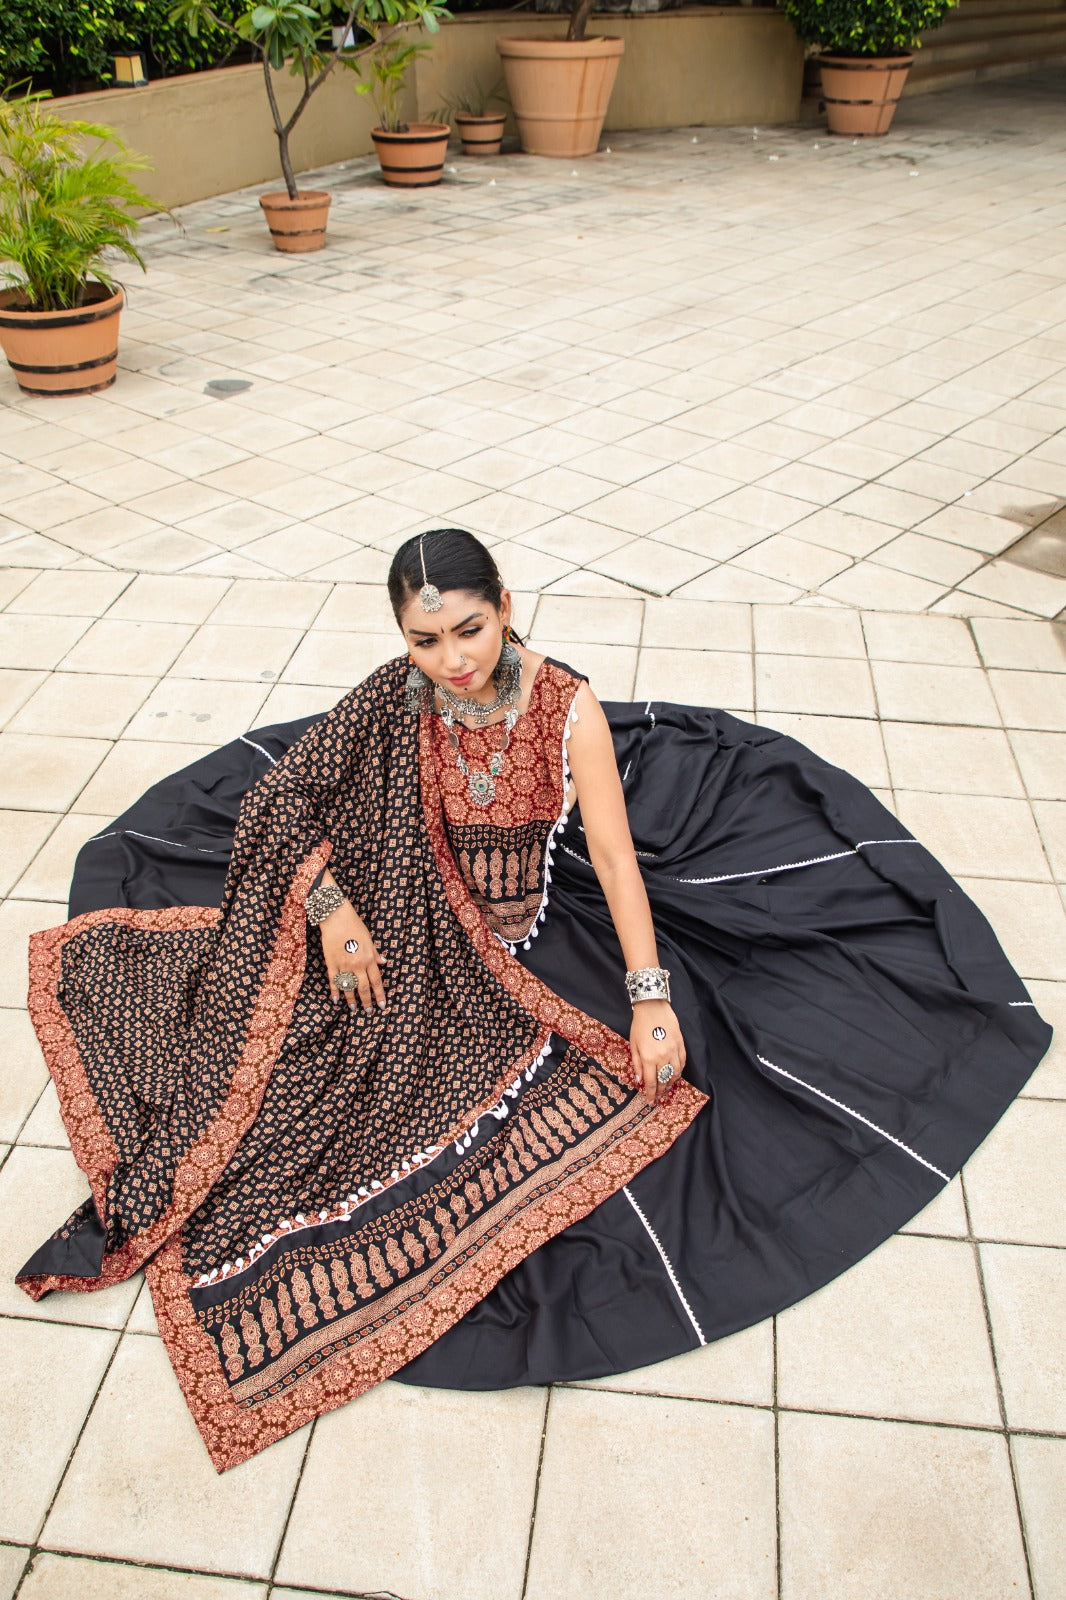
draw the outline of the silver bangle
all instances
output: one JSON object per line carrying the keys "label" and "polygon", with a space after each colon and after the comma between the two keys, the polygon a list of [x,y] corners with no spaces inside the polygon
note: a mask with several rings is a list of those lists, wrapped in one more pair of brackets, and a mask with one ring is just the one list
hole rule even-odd
{"label": "silver bangle", "polygon": [[306,918],[311,925],[316,927],[337,909],[346,903],[346,896],[334,885],[321,885],[308,894],[305,904]]}
{"label": "silver bangle", "polygon": [[626,972],[625,981],[627,993],[632,1005],[644,1000],[670,1000],[669,970],[659,967]]}

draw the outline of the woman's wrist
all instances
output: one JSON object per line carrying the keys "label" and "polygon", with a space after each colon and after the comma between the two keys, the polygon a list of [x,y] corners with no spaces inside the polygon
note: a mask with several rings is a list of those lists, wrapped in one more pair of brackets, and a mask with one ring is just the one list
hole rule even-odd
{"label": "woman's wrist", "polygon": [[628,996],[632,1005],[647,1001],[670,1001],[669,970],[659,966],[652,966],[633,969],[626,972],[625,983]]}

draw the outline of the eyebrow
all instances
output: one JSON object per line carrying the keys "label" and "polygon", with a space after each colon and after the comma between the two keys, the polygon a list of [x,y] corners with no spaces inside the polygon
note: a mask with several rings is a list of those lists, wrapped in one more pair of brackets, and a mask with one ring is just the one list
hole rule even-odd
{"label": "eyebrow", "polygon": [[[477,612],[472,614],[462,621],[454,626],[450,631],[458,631],[469,624],[472,621],[483,617],[484,613]],[[431,630],[423,630],[413,629],[409,631],[415,636],[421,638],[432,638],[443,637],[436,634]]]}

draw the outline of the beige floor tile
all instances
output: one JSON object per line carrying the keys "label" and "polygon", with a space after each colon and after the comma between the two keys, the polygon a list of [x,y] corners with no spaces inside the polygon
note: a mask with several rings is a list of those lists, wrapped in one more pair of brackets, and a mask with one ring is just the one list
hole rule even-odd
{"label": "beige floor tile", "polygon": [[142,1273],[138,1273],[137,1278],[139,1285],[139,1293],[126,1325],[125,1332],[157,1337],[159,1331],[151,1295]]}
{"label": "beige floor tile", "polygon": [[538,637],[536,641],[537,648],[555,659],[570,665],[587,676],[594,692],[600,700],[616,700],[631,701],[635,694],[634,682],[637,670],[638,653],[636,648],[598,644],[576,644],[573,640],[555,641]]}
{"label": "beige floor tile", "polygon": [[69,1152],[70,1146],[68,1136],[63,1122],[57,1092],[54,1084],[50,1079],[39,1097],[19,1136],[19,1144]]}
{"label": "beige floor tile", "polygon": [[634,694],[637,699],[664,700],[704,706],[753,706],[752,661],[749,653],[698,650],[645,648],[640,651]]}
{"label": "beige floor tile", "polygon": [[918,531],[948,542],[953,542],[982,551],[991,556],[998,555],[1019,537],[1020,530],[1018,524],[1010,520],[956,504],[939,510],[918,525]]}
{"label": "beige floor tile", "polygon": [[705,557],[710,561],[726,561],[756,544],[766,537],[765,533],[749,524],[720,515],[715,506],[705,510],[693,511],[655,532],[656,544],[672,546]]}
{"label": "beige floor tile", "polygon": [[202,626],[177,658],[171,670],[174,678],[210,678],[218,680],[268,682],[279,678],[301,640],[303,634],[298,629],[267,626],[228,626],[208,623]]}
{"label": "beige floor tile", "polygon": [[1058,1334],[1066,1317],[1066,1254],[1061,1250],[1009,1244],[984,1244],[980,1248],[994,1347],[1008,1424],[1011,1428],[1066,1433],[1066,1348]]}
{"label": "beige floor tile", "polygon": [[669,598],[649,598],[644,604],[644,622],[641,642],[647,648],[680,648],[688,650],[749,651],[752,643],[751,609],[744,605]]}
{"label": "beige floor tile", "polygon": [[96,622],[63,660],[63,671],[109,674],[120,668],[125,675],[157,679],[168,671],[194,631],[190,625],[176,622],[112,620],[110,616]]}
{"label": "beige floor tile", "polygon": [[110,747],[106,740],[67,737],[59,738],[6,732],[0,735],[0,806],[29,811],[40,810],[63,811],[73,802]]}
{"label": "beige floor tile", "polygon": [[0,726],[5,726],[25,702],[46,679],[45,673],[41,671],[21,671],[10,669],[0,669]]}
{"label": "beige floor tile", "polygon": [[20,1600],[266,1600],[267,1585],[212,1577],[169,1569],[127,1565],[40,1552],[22,1589]]}
{"label": "beige floor tile", "polygon": [[1011,1442],[1025,1531],[1037,1600],[1066,1600],[1066,1440],[1015,1436]]}
{"label": "beige floor tile", "polygon": [[596,571],[653,595],[669,595],[701,575],[711,564],[710,559],[685,549],[663,544],[651,539],[642,538],[612,551],[596,560],[593,565]]}
{"label": "beige floor tile", "polygon": [[961,588],[969,592],[1008,604],[1043,617],[1054,617],[1066,606],[1066,580],[1016,565],[1008,560],[999,560],[991,563],[963,582]]}
{"label": "beige floor tile", "polygon": [[[773,1426],[771,1416],[763,1410],[561,1388],[552,1395],[531,1549],[527,1600],[583,1600],[594,1594],[618,1596],[618,1600],[641,1600],[649,1594],[669,1594],[681,1600],[769,1600],[775,1591]],[[663,1517],[660,1500],[647,1487],[681,1482],[702,1511],[698,1517]],[[589,1517],[586,1509],[593,1500],[626,1508],[622,1517]]]}
{"label": "beige floor tile", "polygon": [[958,544],[933,538],[923,533],[910,532],[904,534],[876,551],[876,563],[944,585],[955,584],[976,571],[987,560],[983,553]]}
{"label": "beige floor tile", "polygon": [[630,542],[630,535],[575,516],[565,516],[541,525],[520,536],[523,545],[558,559],[591,563],[615,549]]}
{"label": "beige floor tile", "polygon": [[1033,810],[1054,877],[1061,881],[1066,881],[1066,800],[1038,800],[1033,803]]}
{"label": "beige floor tile", "polygon": [[60,1326],[54,1323],[6,1318],[0,1319],[0,1410],[5,1447],[0,1462],[0,1538],[34,1542],[114,1347],[116,1334],[104,1329]]}
{"label": "beige floor tile", "polygon": [[772,1323],[770,1319],[701,1348],[631,1372],[588,1381],[575,1387],[703,1400],[727,1401],[763,1406],[771,1405],[773,1398],[773,1342]]}
{"label": "beige floor tile", "polygon": [[966,1238],[969,1233],[961,1180],[957,1175],[937,1195],[902,1231],[903,1233],[928,1234],[949,1238]]}
{"label": "beige floor tile", "polygon": [[1063,731],[1066,724],[1066,698],[1063,694],[1061,674],[1053,673],[991,669],[988,674],[1005,725],[1010,728],[1029,728],[1048,731]]}
{"label": "beige floor tile", "polygon": [[0,894],[6,894],[38,852],[60,819],[58,812],[41,812],[25,810],[0,811]]}
{"label": "beige floor tile", "polygon": [[360,682],[377,667],[403,653],[403,640],[398,631],[381,633],[359,632],[333,632],[317,630],[306,635],[293,653],[283,673],[283,681],[310,685],[346,682],[350,687]]}
{"label": "beige floor tile", "polygon": [[5,1068],[0,1077],[0,1138],[9,1143],[13,1142],[48,1082],[47,1070],[27,1013],[19,1008],[0,1011],[0,1019],[5,1047]]}
{"label": "beige floor tile", "polygon": [[[164,577],[154,573],[140,573],[117,599],[106,618],[134,622],[204,622],[229,588],[227,578],[180,578],[171,573]],[[190,638],[188,629],[184,638]]]}
{"label": "beige floor tile", "polygon": [[267,693],[267,683],[258,684],[171,678],[159,684],[125,731],[131,740],[160,740],[169,744],[208,742],[216,746],[237,737],[255,724]]}
{"label": "beige floor tile", "polygon": [[775,711],[760,720],[800,742],[834,765],[842,768],[872,787],[887,786],[890,782],[882,739],[882,726],[874,719],[827,716]]}
{"label": "beige floor tile", "polygon": [[[281,1584],[361,1592],[387,1590],[428,1600],[520,1600],[545,1406],[544,1391],[526,1388],[498,1393],[465,1394],[385,1383],[317,1424],[275,1576]],[[349,1479],[353,1461],[358,1463],[359,1493],[337,1496],[337,1483]],[[456,1493],[455,1440],[463,1439],[462,1492]],[[506,1491],[501,1493],[501,1464],[506,1463]]]}
{"label": "beige floor tile", "polygon": [[866,610],[881,610],[893,612],[921,611],[941,597],[944,591],[944,585],[879,565],[873,560],[863,560],[821,586],[821,594]]}
{"label": "beige floor tile", "polygon": [[36,574],[31,570],[21,571],[10,569],[0,571],[0,609],[11,609],[17,597],[35,580]]}
{"label": "beige floor tile", "polygon": [[1061,898],[1054,886],[1028,882],[1007,883],[987,877],[959,879],[960,885],[986,915],[1009,959],[1023,979],[1066,980],[1066,917]]}
{"label": "beige floor tile", "polygon": [[955,666],[979,666],[971,634],[965,622],[954,618],[899,614],[888,612],[870,612],[863,615],[863,625],[868,651],[872,659]]}
{"label": "beige floor tile", "polygon": [[28,979],[28,940],[31,933],[57,924],[64,919],[55,903],[9,900],[0,906],[0,1007],[22,1009],[26,1002]]}
{"label": "beige floor tile", "polygon": [[696,599],[728,604],[743,603],[785,604],[801,597],[802,590],[754,572],[724,564],[686,585],[679,591],[678,598]]}
{"label": "beige floor tile", "polygon": [[850,610],[828,608],[755,605],[753,612],[756,650],[766,653],[827,656],[865,660],[866,650],[859,617]]}
{"label": "beige floor tile", "polygon": [[819,545],[801,540],[788,533],[779,533],[770,536],[737,556],[736,565],[807,591],[820,589],[823,584],[851,565],[850,558]]}
{"label": "beige floor tile", "polygon": [[305,628],[312,624],[331,591],[327,583],[238,579],[234,581],[210,615],[211,625],[247,624],[291,628]]}
{"label": "beige floor tile", "polygon": [[956,1240],[898,1235],[814,1295],[778,1316],[778,1403],[793,1409],[828,1411],[996,1427],[1000,1420],[992,1361],[972,1245]]}
{"label": "beige floor tile", "polygon": [[55,737],[84,735],[110,739],[119,737],[152,689],[154,680],[148,678],[72,672],[57,672],[50,675],[9,724],[11,732],[45,735]]}
{"label": "beige floor tile", "polygon": [[999,1434],[844,1417],[786,1415],[781,1418],[781,1482],[782,1600],[918,1600],[1002,1600],[1003,1596],[1026,1592],[1027,1581],[1006,1445]]}
{"label": "beige floor tile", "polygon": [[12,1600],[30,1556],[29,1546],[9,1545],[0,1545],[0,1600]]}
{"label": "beige floor tile", "polygon": [[[365,583],[339,583],[334,586],[325,602],[315,616],[313,624],[316,630],[368,632],[385,634],[396,625],[387,596],[380,585]],[[305,580],[295,587],[302,589],[313,586]],[[402,639],[397,633],[397,637],[402,648]]]}
{"label": "beige floor tile", "polygon": [[1066,1099],[1066,984],[1031,979],[1026,985],[1031,999],[1042,1018],[1056,1031],[1047,1053],[1021,1093],[1025,1095]]}
{"label": "beige floor tile", "polygon": [[112,818],[122,813],[153,784],[197,760],[213,748],[213,744],[171,743],[144,740],[126,739],[114,745],[78,798],[79,809]]}
{"label": "beige floor tile", "polygon": [[875,707],[869,669],[864,662],[811,655],[759,655],[756,661],[756,704],[760,717],[780,711],[848,716],[875,716]]}
{"label": "beige floor tile", "polygon": [[75,859],[85,841],[105,829],[110,821],[109,815],[87,814],[80,811],[67,814],[59,823],[11,892],[15,900],[57,901],[57,921],[64,917]]}
{"label": "beige floor tile", "polygon": [[811,507],[808,501],[762,488],[755,484],[746,486],[715,501],[714,512],[730,519],[750,524],[765,534],[777,533],[793,526],[811,515]]}
{"label": "beige floor tile", "polygon": [[1052,622],[1028,621],[1024,622],[993,619],[979,619],[974,622],[973,628],[984,664],[990,667],[1022,669],[1044,672],[1066,672],[1066,626]]}
{"label": "beige floor tile", "polygon": [[540,599],[534,619],[535,633],[556,640],[623,645],[638,645],[641,638],[643,604],[640,600],[598,599],[545,595]]}
{"label": "beige floor tile", "polygon": [[793,537],[834,550],[858,560],[866,557],[898,536],[898,529],[887,523],[864,518],[832,508],[824,508],[793,525],[790,531]]}
{"label": "beige floor tile", "polygon": [[1027,800],[972,795],[902,792],[897,787],[896,800],[898,813],[907,828],[930,850],[953,875],[964,874],[996,878],[1040,880],[1050,876],[1046,858]]}
{"label": "beige floor tile", "polygon": [[257,726],[264,727],[321,714],[331,710],[353,685],[341,686],[294,684],[281,684],[272,689],[255,720]]}
{"label": "beige floor tile", "polygon": [[886,722],[882,725],[892,782],[898,789],[931,791],[937,793],[1021,797],[1024,793],[1007,737],[1002,730],[991,728],[961,728],[928,723]]}
{"label": "beige floor tile", "polygon": [[21,669],[49,669],[55,667],[85,631],[89,623],[83,616],[15,616],[8,613],[0,617],[0,667]]}
{"label": "beige floor tile", "polygon": [[875,660],[872,669],[881,717],[892,720],[973,726],[987,725],[999,726],[1000,719],[984,673],[976,668],[970,668]]}
{"label": "beige floor tile", "polygon": [[1023,1098],[1015,1101],[966,1165],[964,1178],[974,1236],[981,1239],[1040,1245],[1066,1245],[1066,1216],[1063,1212],[1059,1176],[1066,1151],[1066,1104],[1060,1101]]}
{"label": "beige floor tile", "polygon": [[307,1441],[306,1428],[243,1464],[217,1476],[185,1404],[160,1339],[132,1335],[122,1341],[47,1522],[42,1542],[48,1548],[254,1577],[268,1576]]}
{"label": "beige floor tile", "polygon": [[2,1269],[0,1288],[0,1316],[121,1329],[135,1300],[139,1285],[129,1282],[92,1293],[54,1293],[35,1303],[14,1283],[15,1273],[87,1196],[90,1188],[69,1150],[18,1145],[0,1172],[0,1186],[6,1223],[0,1246]]}
{"label": "beige floor tile", "polygon": [[57,571],[41,573],[6,606],[10,614],[28,613],[47,616],[71,615],[96,618],[104,613],[131,581],[129,574],[109,572]]}

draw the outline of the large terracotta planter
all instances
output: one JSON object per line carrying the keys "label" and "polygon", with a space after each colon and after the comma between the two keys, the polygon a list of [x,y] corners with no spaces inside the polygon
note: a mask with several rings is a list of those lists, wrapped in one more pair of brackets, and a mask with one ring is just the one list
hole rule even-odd
{"label": "large terracotta planter", "polygon": [[104,389],[115,382],[119,320],[125,297],[121,287],[113,292],[100,283],[90,284],[84,306],[78,309],[40,312],[17,309],[22,293],[18,288],[0,292],[0,343],[22,391],[31,395],[84,395]]}
{"label": "large terracotta planter", "polygon": [[411,122],[402,132],[391,132],[377,127],[371,131],[385,183],[391,186],[405,187],[424,187],[439,184],[442,180],[443,170],[451,128],[444,124]]}
{"label": "large terracotta planter", "polygon": [[286,191],[261,194],[259,201],[269,227],[275,247],[284,253],[304,253],[322,249],[326,241],[326,232],[331,196],[327,191],[300,191],[295,200],[289,198]]}
{"label": "large terracotta planter", "polygon": [[455,120],[462,144],[462,154],[469,156],[497,155],[500,151],[506,119],[506,112],[480,115],[466,112],[455,113]]}
{"label": "large terracotta planter", "polygon": [[622,38],[592,37],[579,41],[525,37],[501,37],[496,41],[518,126],[522,149],[527,153],[559,158],[592,155],[596,150],[624,46]]}
{"label": "large terracotta planter", "polygon": [[853,137],[880,136],[888,132],[909,70],[914,58],[910,55],[881,58],[822,55],[818,58],[829,132]]}

